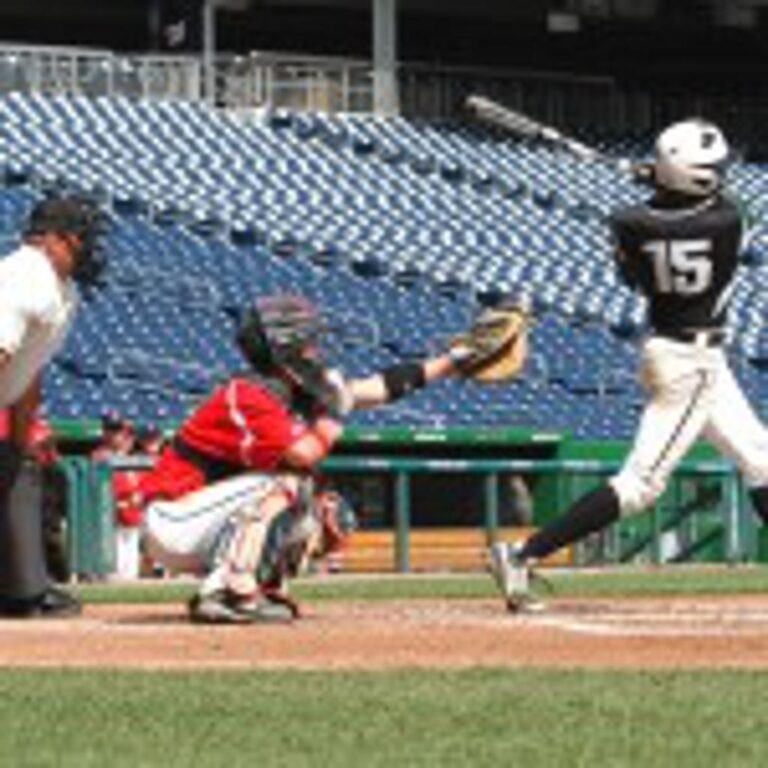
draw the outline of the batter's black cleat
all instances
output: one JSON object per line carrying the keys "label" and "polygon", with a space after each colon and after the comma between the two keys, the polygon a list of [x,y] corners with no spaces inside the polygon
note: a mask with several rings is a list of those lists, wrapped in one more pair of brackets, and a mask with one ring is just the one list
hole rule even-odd
{"label": "batter's black cleat", "polygon": [[70,618],[81,615],[82,607],[79,599],[63,589],[51,586],[41,595],[30,598],[21,598],[9,597],[0,595],[0,619],[41,619]]}

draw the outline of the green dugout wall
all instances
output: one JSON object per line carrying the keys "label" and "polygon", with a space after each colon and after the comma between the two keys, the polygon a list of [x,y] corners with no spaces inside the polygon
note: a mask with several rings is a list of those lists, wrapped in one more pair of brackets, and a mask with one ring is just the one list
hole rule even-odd
{"label": "green dugout wall", "polygon": [[[396,568],[409,570],[409,532],[414,528],[464,525],[484,529],[490,542],[503,521],[499,490],[500,478],[518,474],[530,485],[534,525],[541,525],[563,512],[574,499],[616,471],[628,450],[625,444],[575,442],[560,434],[525,430],[415,430],[398,428],[389,430],[350,429],[338,451],[326,462],[325,469],[345,488],[372,493],[386,512],[378,519],[363,519],[364,527],[381,527],[396,530]],[[762,559],[765,553],[735,469],[702,448],[689,455],[656,508],[623,522],[576,550],[579,563],[638,561],[736,561]],[[62,464],[70,486],[70,558],[74,573],[101,574],[112,571],[114,528],[109,467],[93,467],[84,456],[72,451]],[[65,430],[60,433],[66,447],[83,449],[92,442],[92,433]],[[146,466],[146,462],[129,460],[131,465]]]}

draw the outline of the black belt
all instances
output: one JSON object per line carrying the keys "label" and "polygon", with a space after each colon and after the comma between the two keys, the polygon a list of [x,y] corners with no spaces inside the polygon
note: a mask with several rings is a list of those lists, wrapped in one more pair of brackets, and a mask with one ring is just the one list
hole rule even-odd
{"label": "black belt", "polygon": [[724,330],[720,329],[681,329],[679,330],[660,330],[656,332],[657,336],[680,342],[698,344],[709,347],[721,346],[726,341],[726,334]]}
{"label": "black belt", "polygon": [[200,469],[204,475],[207,483],[212,483],[244,473],[243,466],[207,455],[185,441],[177,435],[172,439],[172,448],[177,455]]}

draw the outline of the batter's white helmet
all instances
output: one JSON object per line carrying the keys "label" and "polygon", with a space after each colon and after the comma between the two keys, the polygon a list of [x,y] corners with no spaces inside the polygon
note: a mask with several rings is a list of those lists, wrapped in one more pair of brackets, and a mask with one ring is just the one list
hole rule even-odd
{"label": "batter's white helmet", "polygon": [[713,194],[721,186],[729,155],[729,148],[723,133],[717,126],[702,119],[694,118],[671,125],[658,136],[655,149],[654,180],[657,186],[669,190],[704,197]]}

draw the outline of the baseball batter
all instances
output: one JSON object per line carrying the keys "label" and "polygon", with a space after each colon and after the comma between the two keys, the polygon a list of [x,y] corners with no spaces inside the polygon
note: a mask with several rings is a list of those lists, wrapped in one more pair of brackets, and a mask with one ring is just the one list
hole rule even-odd
{"label": "baseball batter", "polygon": [[514,549],[502,541],[491,548],[491,569],[512,612],[531,606],[528,578],[530,564],[620,519],[651,506],[663,491],[672,472],[696,440],[703,436],[740,467],[748,484],[754,508],[764,523],[768,524],[768,431],[752,410],[728,366],[724,349],[726,316],[733,289],[744,229],[739,210],[723,191],[722,184],[729,152],[726,140],[716,125],[694,118],[670,126],[657,138],[652,178],[655,190],[648,202],[617,211],[612,218],[618,268],[625,282],[648,298],[650,333],[642,347],[641,376],[648,398],[632,450],[621,471],[606,484],[577,501],[567,513]]}
{"label": "baseball batter", "polygon": [[141,484],[141,494],[147,506],[145,540],[150,554],[173,570],[203,574],[202,584],[189,606],[190,618],[195,622],[234,623],[290,620],[295,614],[285,597],[281,574],[261,577],[258,572],[265,558],[265,542],[274,522],[283,517],[286,545],[310,542],[326,519],[327,496],[316,494],[312,480],[315,467],[327,456],[342,433],[342,418],[352,410],[389,403],[456,371],[457,355],[466,360],[466,349],[422,361],[400,363],[367,378],[346,380],[337,372],[327,370],[319,347],[325,326],[316,308],[299,296],[262,298],[246,313],[236,339],[251,369],[224,382],[190,415]]}

